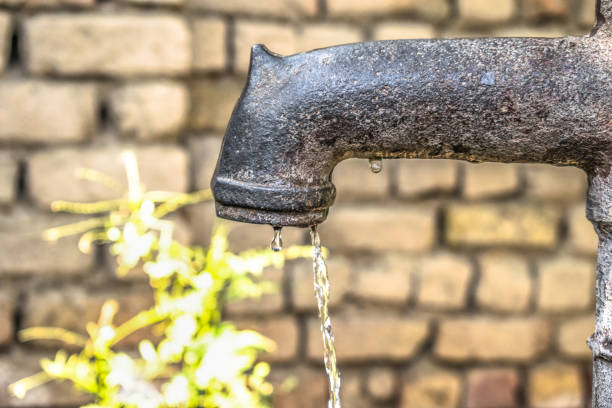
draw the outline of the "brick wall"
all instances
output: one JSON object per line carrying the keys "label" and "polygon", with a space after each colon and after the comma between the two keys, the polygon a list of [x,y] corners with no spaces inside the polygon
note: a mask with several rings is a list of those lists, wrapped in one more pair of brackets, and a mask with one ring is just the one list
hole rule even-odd
{"label": "brick wall", "polygon": [[[74,238],[53,245],[40,241],[40,230],[75,218],[49,213],[49,202],[58,199],[81,201],[113,197],[109,190],[72,178],[77,167],[94,168],[122,178],[119,153],[127,145],[136,151],[147,188],[186,191],[208,186],[225,124],[245,79],[250,45],[261,42],[283,55],[337,43],[379,39],[469,36],[552,36],[587,33],[594,19],[594,0],[0,0],[0,406],[72,406],[84,401],[63,384],[40,389],[21,402],[7,396],[6,384],[35,370],[39,358],[52,352],[52,344],[19,345],[15,339],[17,329],[34,325],[56,325],[81,331],[85,321],[94,319],[104,298],[114,297],[122,304],[119,321],[152,302],[142,274],[115,279],[108,255],[79,253]],[[589,397],[590,353],[584,342],[592,330],[596,239],[584,216],[585,174],[575,169],[539,165],[471,164],[448,161],[386,161],[382,174],[371,174],[366,161],[344,161],[333,174],[339,197],[320,233],[331,252],[332,309],[346,407],[503,407],[566,408],[586,406]],[[325,382],[309,262],[291,264],[285,271],[267,270],[267,278],[279,282],[282,291],[261,300],[231,304],[228,313],[242,327],[254,327],[278,341],[278,350],[267,358],[274,363],[273,379],[280,384],[288,375],[300,379],[296,389],[277,398],[276,407],[325,407]],[[181,241],[206,244],[214,214],[211,203],[192,207],[176,218]],[[273,233],[269,227],[236,225],[231,238],[235,249],[266,245]],[[287,229],[284,233],[285,244],[308,242],[304,231]],[[139,338],[131,338],[123,346],[134,347]]]}

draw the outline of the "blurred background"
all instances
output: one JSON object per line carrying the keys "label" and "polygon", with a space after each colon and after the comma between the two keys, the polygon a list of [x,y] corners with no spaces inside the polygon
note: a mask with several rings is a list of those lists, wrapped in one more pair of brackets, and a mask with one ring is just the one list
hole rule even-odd
{"label": "blurred background", "polygon": [[[91,201],[113,198],[113,194],[95,184],[73,178],[77,168],[92,168],[123,180],[120,151],[134,149],[146,188],[184,192],[208,187],[227,120],[245,81],[251,44],[261,43],[283,55],[336,44],[381,39],[489,36],[532,36],[549,37],[587,34],[594,21],[595,0],[0,0],[0,406],[78,406],[83,400],[66,385],[53,385],[33,391],[23,402],[8,396],[7,384],[36,371],[40,357],[51,355],[54,344],[21,345],[16,339],[17,329],[33,326],[58,326],[83,332],[85,322],[96,319],[103,300],[112,296],[120,302],[119,322],[153,302],[144,273],[116,278],[112,261],[103,248],[91,254],[79,253],[75,238],[51,244],[40,240],[43,228],[68,222],[74,218],[49,212],[53,200]],[[590,354],[585,342],[593,327],[596,237],[584,214],[586,179],[582,170],[541,165],[479,164],[432,160],[385,161],[382,174],[371,174],[366,160],[343,161],[332,175],[339,197],[320,233],[322,241],[330,250],[329,266],[332,294],[332,312],[346,408],[374,407],[567,408],[590,406]],[[278,342],[278,350],[268,356],[276,383],[293,374],[299,381],[292,391],[276,397],[276,407],[324,407],[327,403],[320,334],[313,293],[311,263],[306,260],[292,263],[283,270],[267,270],[266,278],[279,283],[281,290],[258,301],[231,303],[227,315],[242,328],[255,328]],[[206,245],[214,218],[213,204],[204,202],[176,215],[177,237],[183,242]],[[270,227],[234,224],[230,242],[235,250],[267,246],[273,235]],[[304,230],[284,229],[285,245],[309,242]],[[139,338],[124,345],[134,347]]]}

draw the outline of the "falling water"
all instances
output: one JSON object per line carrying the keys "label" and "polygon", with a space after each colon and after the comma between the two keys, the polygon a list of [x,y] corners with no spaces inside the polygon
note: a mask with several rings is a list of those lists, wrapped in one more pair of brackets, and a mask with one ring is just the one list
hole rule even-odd
{"label": "falling water", "polygon": [[325,367],[329,380],[330,399],[328,404],[328,408],[341,408],[340,393],[340,374],[337,367],[336,360],[336,352],[334,344],[334,338],[328,311],[328,307],[330,287],[328,277],[327,268],[323,258],[320,241],[316,226],[311,227],[311,237],[313,248],[314,289],[317,300],[320,321],[324,348],[324,355]]}
{"label": "falling water", "polygon": [[274,227],[274,234],[273,239],[271,242],[270,247],[273,251],[278,252],[282,250],[283,244],[282,238],[281,235],[281,227]]}

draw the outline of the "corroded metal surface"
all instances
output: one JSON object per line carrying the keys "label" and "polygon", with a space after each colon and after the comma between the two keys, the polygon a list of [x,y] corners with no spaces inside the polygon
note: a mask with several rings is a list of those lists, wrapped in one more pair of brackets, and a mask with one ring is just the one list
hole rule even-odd
{"label": "corroded metal surface", "polygon": [[596,330],[590,341],[595,360],[593,406],[599,408],[612,408],[612,22],[612,0],[599,0],[597,7],[597,24],[590,36],[552,39],[521,39],[517,38],[385,41],[338,46],[286,57],[275,55],[259,44],[253,48],[248,82],[230,120],[212,184],[218,215],[233,220],[282,226],[310,226],[324,221],[336,195],[330,174],[339,162],[348,158],[448,158],[475,161],[532,162],[579,166],[587,172],[590,182],[587,214],[600,236]]}

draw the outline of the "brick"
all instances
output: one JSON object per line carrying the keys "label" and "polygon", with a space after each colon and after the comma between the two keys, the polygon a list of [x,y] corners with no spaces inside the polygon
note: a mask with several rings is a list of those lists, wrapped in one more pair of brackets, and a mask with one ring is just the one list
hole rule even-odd
{"label": "brick", "polygon": [[289,361],[295,358],[298,350],[299,332],[297,321],[292,316],[281,316],[277,317],[264,319],[236,320],[234,321],[237,327],[242,330],[254,330],[272,340],[276,343],[276,349],[263,357],[266,361],[275,362]]}
{"label": "brick", "polygon": [[182,18],[169,15],[85,14],[56,14],[52,15],[38,15],[27,20],[25,24],[24,48],[27,52],[26,65],[29,72],[37,74],[77,75],[90,74],[117,76],[152,75],[158,74],[175,75],[187,73],[191,64],[191,42],[189,29]]}
{"label": "brick", "polygon": [[497,312],[525,312],[529,307],[533,284],[527,262],[522,258],[513,254],[489,253],[483,255],[479,258],[480,276],[476,293],[476,303],[480,308]]}
{"label": "brick", "polygon": [[397,161],[397,187],[398,195],[403,196],[413,196],[427,194],[435,192],[450,193],[455,189],[457,182],[457,176],[458,162],[449,160],[412,159]]}
{"label": "brick", "polygon": [[540,262],[538,266],[539,274],[539,280],[537,300],[537,305],[540,310],[547,312],[558,313],[579,310],[589,310],[593,305],[596,266],[591,262],[576,258],[564,257]]}
{"label": "brick", "polygon": [[[381,303],[400,305],[406,304],[409,299],[412,287],[413,267],[413,263],[409,257],[396,255],[394,256],[387,256],[383,258],[368,262],[361,261],[356,266],[356,275],[353,279],[351,287],[351,294],[360,299]],[[330,269],[332,274],[336,272],[332,269]]]}
{"label": "brick", "polygon": [[176,137],[185,125],[189,109],[189,98],[186,87],[178,82],[164,81],[158,81],[125,85],[113,91],[110,98],[110,107],[117,124],[119,130],[123,135],[135,137],[142,140],[153,140],[168,137]]}
{"label": "brick", "polygon": [[583,201],[586,196],[586,190],[587,182],[585,172],[575,167],[560,167],[544,164],[531,164],[525,166],[525,171],[527,187],[526,194],[530,197],[538,200],[565,201]]}
{"label": "brick", "polygon": [[284,304],[283,296],[282,292],[283,288],[284,270],[270,267],[265,269],[261,277],[258,281],[272,284],[276,288],[273,292],[264,294],[259,298],[250,298],[238,300],[229,300],[224,310],[231,316],[258,315],[274,313],[282,311]]}
{"label": "brick", "polygon": [[427,39],[434,38],[436,34],[434,25],[429,24],[403,21],[401,22],[388,22],[377,24],[373,29],[372,33],[373,40],[413,39]]}
{"label": "brick", "polygon": [[449,254],[437,254],[422,261],[418,268],[417,279],[419,283],[417,302],[420,307],[443,310],[455,310],[463,308],[466,306],[469,284],[472,278],[472,266],[465,258]]}
{"label": "brick", "polygon": [[520,379],[516,370],[501,368],[487,368],[481,369],[471,370],[468,375],[467,382],[467,408],[513,408],[519,406],[517,396]]}
{"label": "brick", "polygon": [[313,369],[300,366],[298,367],[292,367],[288,369],[278,368],[272,370],[269,378],[274,386],[273,403],[273,408],[323,407],[327,405],[328,401],[327,392],[327,381],[324,370],[318,369]]}
{"label": "brick", "polygon": [[592,360],[592,353],[586,342],[589,337],[594,331],[595,324],[593,315],[578,317],[564,320],[560,325],[558,341],[559,350],[564,354],[570,357],[588,361]]}
{"label": "brick", "polygon": [[523,0],[523,12],[524,16],[530,19],[538,19],[543,17],[566,18],[570,12],[566,0]]}
{"label": "brick", "polygon": [[573,207],[568,211],[568,244],[571,250],[580,254],[593,255],[597,254],[598,244],[598,238],[590,221],[588,221],[585,215],[585,206],[584,203]]}
{"label": "brick", "polygon": [[12,21],[10,16],[8,13],[0,12],[0,73],[4,72],[7,65],[11,46],[11,41]]}
{"label": "brick", "polygon": [[235,71],[242,73],[246,73],[249,67],[251,48],[254,44],[264,44],[270,50],[275,53],[286,56],[296,53],[298,48],[296,32],[291,25],[283,23],[257,22],[242,20],[238,20],[235,26]]}
{"label": "brick", "polygon": [[[22,328],[35,327],[57,327],[83,334],[86,334],[85,326],[89,322],[98,321],[101,308],[106,300],[113,299],[117,301],[119,305],[118,311],[113,321],[115,325],[124,323],[139,312],[152,307],[154,303],[152,290],[147,286],[132,287],[121,290],[115,289],[111,292],[90,292],[81,287],[65,285],[58,290],[45,290],[40,292],[32,293],[28,296],[23,309],[23,315]],[[151,338],[150,330],[139,330],[126,338],[119,343],[121,347],[133,348],[144,338]],[[58,342],[44,341],[37,341],[35,344],[59,346]]]}
{"label": "brick", "polygon": [[212,0],[187,0],[189,6],[197,9],[220,12],[232,15],[235,14],[242,14],[267,17],[275,17],[296,18],[316,15],[318,11],[318,7],[317,0],[268,0],[259,2],[250,0],[228,0],[224,1]]}
{"label": "brick", "polygon": [[[360,313],[359,315],[353,315],[331,316],[333,327],[338,360],[342,362],[352,362],[385,361],[398,362],[405,361],[415,355],[426,340],[429,333],[429,325],[427,320],[392,316],[387,313],[381,315],[367,314]],[[322,361],[323,351],[319,320],[311,319],[308,323],[307,354],[310,359],[316,361]]]}
{"label": "brick", "polygon": [[547,324],[542,320],[513,318],[504,319],[485,317],[474,317],[470,318],[450,318],[440,321],[438,337],[434,347],[434,352],[437,357],[446,361],[455,362],[478,361],[483,362],[506,361],[527,362],[538,356],[548,346],[549,329]]}
{"label": "brick", "polygon": [[193,69],[200,71],[217,71],[224,70],[227,64],[227,35],[226,37],[227,26],[224,19],[217,17],[206,17],[197,19],[192,23],[193,37]]}
{"label": "brick", "polygon": [[422,364],[412,369],[402,388],[402,393],[400,407],[405,408],[419,407],[424,408],[458,408],[460,403],[462,382],[461,377],[453,371]]}
{"label": "brick", "polygon": [[341,401],[344,406],[359,408],[368,408],[372,407],[366,395],[364,395],[361,377],[362,377],[361,372],[354,370],[343,370],[341,374],[341,387],[340,391]]}
{"label": "brick", "polygon": [[320,232],[323,245],[328,246],[332,251],[339,250],[349,250],[394,251],[425,252],[431,249],[435,241],[435,209],[431,207],[412,207],[404,205],[400,207],[332,207],[328,220],[321,225]]}
{"label": "brick", "polygon": [[588,27],[589,28],[594,26],[596,21],[596,0],[582,0],[578,16],[579,23],[584,27]]}
{"label": "brick", "polygon": [[505,22],[512,18],[516,11],[515,3],[514,0],[500,0],[493,2],[486,0],[459,0],[458,7],[460,18],[465,24],[495,24]]}
{"label": "brick", "polygon": [[85,274],[94,266],[95,254],[84,254],[79,251],[77,245],[78,237],[67,237],[54,242],[44,241],[43,236],[43,231],[49,228],[79,221],[84,218],[58,214],[48,215],[29,212],[22,208],[16,208],[9,213],[4,213],[0,215],[0,267],[0,273],[4,275],[27,275],[31,274],[70,275]]}
{"label": "brick", "polygon": [[370,169],[368,160],[356,159],[350,159],[341,162],[334,169],[332,175],[332,180],[337,192],[337,202],[342,202],[372,200],[381,199],[389,194],[390,186],[390,180],[389,173],[384,172],[377,174],[373,173]]}
{"label": "brick", "polygon": [[578,408],[583,406],[584,392],[583,376],[579,367],[573,365],[557,363],[546,363],[531,369],[529,373],[528,384],[528,400],[531,407],[536,408]]}
{"label": "brick", "polygon": [[0,345],[7,345],[11,343],[15,336],[15,327],[14,327],[16,303],[15,294],[10,292],[6,288],[0,292]]}
{"label": "brick", "polygon": [[178,6],[183,5],[185,0],[120,0],[121,2],[130,4],[139,5],[143,5],[164,6]]}
{"label": "brick", "polygon": [[461,246],[492,246],[501,245],[517,247],[527,247],[550,248],[555,246],[558,238],[557,231],[561,214],[557,208],[540,205],[510,203],[497,205],[489,204],[453,204],[447,209],[446,218],[446,239],[449,244]]}
{"label": "brick", "polygon": [[219,155],[222,141],[222,138],[218,135],[205,135],[205,137],[190,138],[188,144],[194,175],[196,189],[203,189],[210,188],[210,184],[216,165],[217,159]]}
{"label": "brick", "polygon": [[321,48],[342,44],[361,42],[362,38],[361,31],[357,28],[347,25],[323,23],[305,25],[299,33],[297,40],[297,51],[301,52]]}
{"label": "brick", "polygon": [[191,87],[191,96],[192,94],[190,124],[192,128],[199,129],[212,129],[224,132],[234,107],[242,91],[243,86],[243,82],[234,78],[223,78],[219,79],[210,79],[195,81]]}
{"label": "brick", "polygon": [[[117,198],[120,194],[99,183],[75,178],[79,169],[93,169],[113,178],[125,186],[125,172],[121,157],[122,151],[132,146],[111,146],[107,147],[77,149],[67,148],[39,152],[29,157],[29,183],[31,195],[38,204],[46,207],[56,200],[64,200],[82,202]],[[141,182],[149,190],[157,190],[177,192],[186,192],[188,185],[188,159],[182,148],[167,146],[144,146],[132,149],[138,162]]]}
{"label": "brick", "polygon": [[464,170],[463,195],[467,199],[474,200],[497,197],[511,194],[516,192],[520,186],[520,180],[516,165],[500,163],[490,163],[472,164],[466,163],[463,168]]}
{"label": "brick", "polygon": [[96,88],[92,85],[84,83],[45,82],[28,80],[0,81],[0,109],[3,113],[0,117],[0,141],[9,141],[23,143],[55,143],[84,141],[96,128],[97,101]]}
{"label": "brick", "polygon": [[70,7],[87,8],[91,7],[95,5],[95,0],[0,0],[0,4],[17,5],[24,5],[30,8],[36,8],[45,9],[61,7]]}
{"label": "brick", "polygon": [[16,195],[17,189],[18,163],[14,158],[12,153],[8,151],[0,151],[0,205],[8,206],[14,201]]}
{"label": "brick", "polygon": [[373,397],[376,401],[381,402],[387,401],[395,397],[397,390],[397,379],[393,369],[380,367],[378,368],[374,368],[368,371],[367,375],[366,388],[369,395]]}
{"label": "brick", "polygon": [[83,393],[76,390],[72,383],[66,381],[62,382],[52,382],[36,388],[27,393],[24,399],[19,399],[9,393],[9,385],[21,379],[40,372],[40,360],[44,358],[53,358],[54,354],[47,352],[33,351],[32,349],[12,348],[9,353],[0,355],[0,405],[4,407],[31,407],[70,406],[82,406],[92,402],[90,397]]}
{"label": "brick", "polygon": [[[292,303],[294,308],[299,311],[313,311],[317,309],[316,299],[314,294],[312,260],[303,259],[295,262],[290,274],[292,285],[291,283]],[[330,291],[329,307],[333,308],[341,304],[346,294],[349,290],[353,277],[351,265],[347,259],[333,254],[326,262],[329,271]]]}
{"label": "brick", "polygon": [[442,20],[449,16],[450,12],[450,7],[447,1],[441,0],[380,0],[376,1],[364,0],[328,0],[327,5],[328,13],[333,17],[371,18],[386,15],[392,16],[399,14],[410,13],[427,20],[436,21]]}

